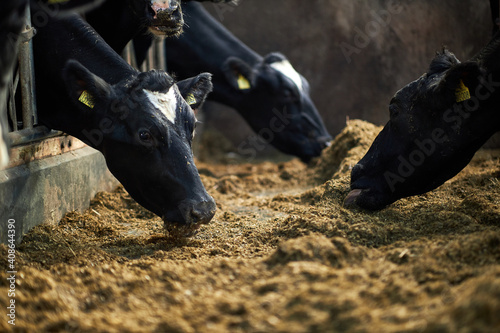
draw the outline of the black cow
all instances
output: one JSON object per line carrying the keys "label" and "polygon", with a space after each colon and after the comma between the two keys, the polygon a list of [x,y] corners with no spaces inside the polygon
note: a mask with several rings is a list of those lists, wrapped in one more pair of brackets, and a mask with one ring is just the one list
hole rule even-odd
{"label": "black cow", "polygon": [[500,13],[499,0],[490,0],[490,5],[491,15],[493,26],[492,30],[493,36],[498,30],[499,32],[499,23],[500,25],[499,17]]}
{"label": "black cow", "polygon": [[[134,37],[144,35],[151,35],[162,37],[171,37],[181,35],[184,23],[181,5],[181,0],[107,0],[104,4],[98,8],[86,14],[86,19],[101,36],[117,53],[121,53],[125,47]],[[194,0],[197,1],[228,2],[233,2],[233,0]]]}
{"label": "black cow", "polygon": [[[271,144],[283,152],[300,157],[304,162],[320,154],[323,148],[328,145],[331,139],[316,108],[309,95],[309,86],[307,80],[295,71],[285,56],[279,53],[272,53],[263,58],[244,44],[218,22],[198,3],[185,3],[183,8],[186,25],[184,32],[179,38],[167,39],[165,43],[168,70],[182,79],[200,71],[211,72],[214,76],[214,90],[208,98],[236,109],[243,117],[255,132],[262,134]],[[135,50],[137,55],[143,54],[147,36],[140,36],[133,41],[143,48]],[[250,144],[243,143],[239,148],[243,154],[251,154],[254,149]],[[138,59],[139,64],[143,57]]]}
{"label": "black cow", "polygon": [[[7,164],[9,159],[7,134],[8,130],[6,115],[7,111],[7,107],[8,83],[13,72],[14,63],[17,58],[18,44],[21,31],[25,21],[25,10],[29,0],[4,0],[0,2],[0,169],[4,168]],[[75,10],[82,11],[92,8],[100,4],[103,0],[95,0],[67,1],[54,4],[48,4],[50,0],[30,0],[31,5],[40,9],[45,9],[48,14],[55,15]]]}
{"label": "black cow", "polygon": [[180,0],[107,0],[102,6],[86,14],[86,19],[92,26],[116,52],[121,53],[129,41],[136,36],[150,33],[161,36],[175,36],[180,34],[184,23]]}
{"label": "black cow", "polygon": [[102,4],[105,0],[30,0],[30,4],[32,9],[37,12],[41,10],[46,12],[52,14],[52,16],[58,16],[78,12],[82,13],[97,7]]}
{"label": "black cow", "polygon": [[[181,96],[177,86],[169,75],[161,71],[139,73],[114,52],[92,28],[77,15],[62,19],[51,19],[47,25],[38,27],[38,33],[34,39],[35,64],[37,88],[37,102],[40,121],[49,128],[61,130],[78,138],[102,152],[110,170],[136,201],[164,219],[166,227],[173,226],[194,227],[202,223],[209,223],[215,212],[215,202],[205,190],[193,161],[191,145],[195,122],[195,116],[191,108]],[[209,74],[202,74],[181,85],[187,89],[184,93],[194,108],[198,107],[212,87]]]}
{"label": "black cow", "polygon": [[354,203],[364,208],[374,210],[382,208],[401,198],[424,193],[437,187],[455,175],[467,165],[475,153],[500,127],[500,113],[498,109],[500,102],[500,35],[498,32],[489,44],[477,55],[468,61],[461,63],[453,54],[446,50],[438,54],[431,63],[428,72],[398,91],[389,104],[390,120],[375,140],[366,155],[353,167],[351,175],[351,191],[345,201],[346,205]]}

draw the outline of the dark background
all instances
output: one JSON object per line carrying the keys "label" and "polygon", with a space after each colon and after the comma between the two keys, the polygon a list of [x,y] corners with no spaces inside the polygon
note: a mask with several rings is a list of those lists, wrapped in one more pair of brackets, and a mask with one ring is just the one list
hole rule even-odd
{"label": "dark background", "polygon": [[[489,41],[492,25],[488,0],[443,0],[439,1],[423,0],[259,0],[241,0],[239,6],[231,7],[209,3],[204,5],[213,15],[246,44],[262,55],[278,50],[288,57],[295,69],[307,78],[311,87],[311,96],[323,118],[330,133],[334,136],[345,127],[347,117],[351,119],[363,119],[379,125],[385,124],[388,119],[387,105],[395,92],[424,73],[436,52],[446,46],[462,61],[473,55]],[[252,133],[235,111],[212,104],[207,104],[204,114],[204,130],[215,129],[219,131],[236,146]],[[348,61],[339,45],[362,46],[354,43],[359,31],[368,32],[373,36],[365,47],[357,47],[359,53],[353,53]],[[383,13],[391,8],[393,12],[387,25],[379,25],[372,13]],[[262,156],[273,154],[273,150],[266,150]]]}

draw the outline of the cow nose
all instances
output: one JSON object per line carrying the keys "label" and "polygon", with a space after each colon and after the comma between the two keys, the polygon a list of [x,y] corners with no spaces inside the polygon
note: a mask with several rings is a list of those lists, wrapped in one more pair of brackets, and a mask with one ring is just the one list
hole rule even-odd
{"label": "cow nose", "polygon": [[321,149],[323,149],[330,146],[331,144],[331,140],[332,140],[331,136],[328,136],[324,135],[326,136],[321,136],[317,138],[317,140],[319,143],[321,147]]}
{"label": "cow nose", "polygon": [[364,168],[364,167],[362,164],[358,163],[352,167],[351,174],[351,179],[354,180],[360,177],[362,172],[363,172]]}
{"label": "cow nose", "polygon": [[325,141],[320,143],[321,149],[322,150],[326,148],[331,146],[331,141],[329,140],[327,141]]}
{"label": "cow nose", "polygon": [[216,208],[215,202],[213,200],[209,201],[205,201],[198,203],[191,208],[190,215],[190,219],[192,224],[205,224],[209,223],[215,214]]}
{"label": "cow nose", "polygon": [[179,205],[179,209],[182,215],[184,222],[183,224],[186,226],[191,226],[209,223],[215,214],[216,209],[216,205],[214,200],[210,196],[201,201],[187,200]]}
{"label": "cow nose", "polygon": [[152,8],[155,12],[155,16],[164,15],[162,14],[171,15],[179,9],[179,1],[177,0],[168,0],[166,1],[157,1],[153,3]]}

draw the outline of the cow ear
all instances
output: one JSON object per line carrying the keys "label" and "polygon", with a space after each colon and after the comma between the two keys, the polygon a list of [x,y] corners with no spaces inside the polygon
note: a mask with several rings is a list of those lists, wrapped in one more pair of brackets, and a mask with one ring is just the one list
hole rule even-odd
{"label": "cow ear", "polygon": [[251,66],[250,66],[240,58],[233,57],[229,57],[223,65],[222,70],[224,73],[228,82],[235,89],[244,92],[248,92],[254,87],[255,83],[255,75]]}
{"label": "cow ear", "polygon": [[195,77],[183,80],[178,82],[177,85],[182,96],[190,106],[194,110],[200,109],[208,95],[213,89],[212,80],[212,74],[208,73],[202,73]]}
{"label": "cow ear", "polygon": [[99,77],[92,73],[80,63],[74,60],[69,60],[66,64],[66,66],[63,72],[63,78],[66,84],[71,100],[79,106],[89,109],[93,109],[98,102],[107,98],[111,93],[111,86]]}
{"label": "cow ear", "polygon": [[273,52],[265,56],[264,61],[264,63],[269,65],[278,62],[287,61],[288,59],[281,53],[277,52]]}
{"label": "cow ear", "polygon": [[456,65],[449,69],[441,80],[437,88],[439,95],[443,94],[448,102],[462,102],[471,98],[473,92],[475,92],[477,87],[480,83],[480,79],[483,75],[483,71],[477,62],[465,62]]}

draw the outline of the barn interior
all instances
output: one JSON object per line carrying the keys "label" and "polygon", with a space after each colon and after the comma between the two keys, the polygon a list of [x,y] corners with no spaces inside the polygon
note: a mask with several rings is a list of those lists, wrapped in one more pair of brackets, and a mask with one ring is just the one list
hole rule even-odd
{"label": "barn interior", "polygon": [[[307,163],[274,149],[270,143],[258,148],[251,159],[237,148],[255,134],[236,111],[209,100],[198,114],[199,124],[193,147],[202,183],[218,205],[213,220],[188,236],[167,232],[162,219],[138,204],[108,171],[102,155],[73,137],[40,128],[12,132],[11,165],[0,173],[0,295],[0,306],[7,315],[0,322],[0,331],[163,332],[496,332],[500,327],[500,152],[494,136],[463,171],[432,192],[400,200],[377,213],[343,205],[350,188],[350,170],[362,158],[389,117],[388,104],[395,92],[427,71],[434,54],[446,46],[462,61],[474,56],[491,38],[492,25],[489,1],[321,0],[241,0],[237,6],[206,2],[204,7],[246,45],[262,55],[277,51],[286,55],[295,69],[309,81],[311,96],[333,140],[320,156]],[[15,253],[9,245],[9,227],[15,223]],[[146,69],[162,62],[151,53]],[[14,295],[9,279],[15,274]],[[14,303],[15,326],[11,324],[12,307]]]}

